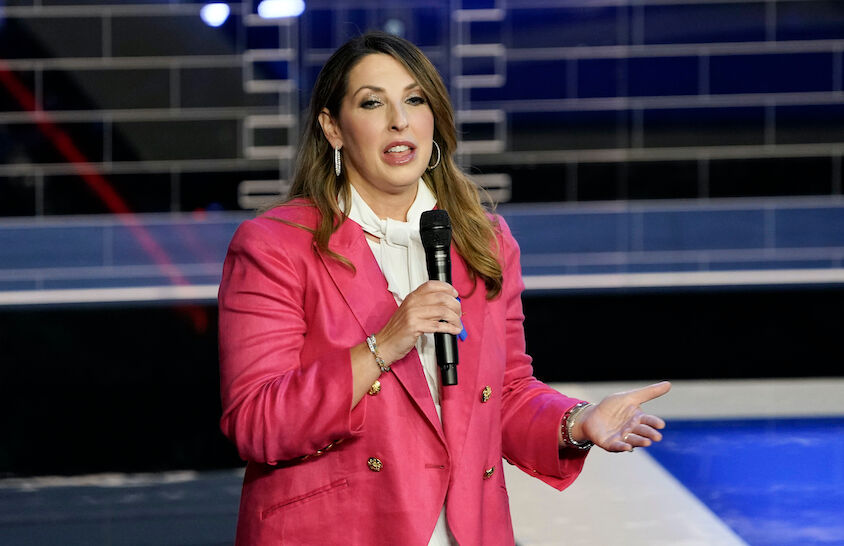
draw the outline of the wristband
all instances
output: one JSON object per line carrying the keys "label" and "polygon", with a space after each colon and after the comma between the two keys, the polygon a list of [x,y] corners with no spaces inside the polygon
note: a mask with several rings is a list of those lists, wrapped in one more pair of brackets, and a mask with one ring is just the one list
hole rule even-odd
{"label": "wristband", "polygon": [[380,368],[382,372],[389,372],[392,370],[390,368],[379,354],[376,342],[375,335],[373,334],[366,338],[367,345],[370,351],[373,355],[375,359],[376,363]]}
{"label": "wristband", "polygon": [[571,435],[572,429],[576,419],[581,412],[592,404],[585,402],[580,402],[568,410],[564,415],[561,427],[561,431],[563,439],[563,443],[565,447],[573,447],[582,450],[586,450],[594,446],[591,441],[578,442],[573,439]]}

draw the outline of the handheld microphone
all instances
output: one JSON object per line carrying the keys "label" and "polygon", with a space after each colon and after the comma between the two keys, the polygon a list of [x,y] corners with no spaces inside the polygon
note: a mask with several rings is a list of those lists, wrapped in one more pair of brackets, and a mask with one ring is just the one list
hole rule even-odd
{"label": "handheld microphone", "polygon": [[[429,279],[441,281],[451,284],[451,265],[450,258],[451,226],[448,214],[445,210],[430,210],[422,213],[420,220],[420,234],[425,252]],[[457,385],[458,348],[455,335],[438,332],[434,334],[437,363],[440,368],[442,386]]]}

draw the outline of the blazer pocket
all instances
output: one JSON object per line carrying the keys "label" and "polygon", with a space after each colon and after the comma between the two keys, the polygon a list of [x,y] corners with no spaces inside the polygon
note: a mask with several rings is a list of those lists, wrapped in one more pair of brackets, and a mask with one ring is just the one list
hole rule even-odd
{"label": "blazer pocket", "polygon": [[348,487],[348,482],[345,478],[318,488],[301,495],[291,498],[271,506],[261,512],[261,519],[264,520],[281,511],[290,508],[310,502],[331,493]]}

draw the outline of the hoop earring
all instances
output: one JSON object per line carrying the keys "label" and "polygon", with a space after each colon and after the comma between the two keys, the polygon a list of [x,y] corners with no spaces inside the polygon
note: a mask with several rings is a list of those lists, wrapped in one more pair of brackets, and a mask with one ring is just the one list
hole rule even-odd
{"label": "hoop earring", "polygon": [[334,170],[337,177],[341,175],[342,170],[341,165],[341,161],[340,146],[334,148]]}
{"label": "hoop earring", "polygon": [[440,148],[436,142],[436,140],[432,141],[437,153],[437,159],[434,165],[429,165],[426,170],[432,170],[436,168],[440,163],[441,159],[441,153]]}

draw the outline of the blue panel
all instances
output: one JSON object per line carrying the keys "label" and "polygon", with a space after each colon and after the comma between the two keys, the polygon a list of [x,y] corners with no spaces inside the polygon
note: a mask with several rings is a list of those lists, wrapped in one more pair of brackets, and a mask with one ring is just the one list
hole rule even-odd
{"label": "blue panel", "polygon": [[580,149],[599,148],[611,148],[620,146],[617,131],[626,129],[627,112],[614,111],[563,111],[559,112],[543,112],[511,113],[508,117],[508,128],[510,132],[510,145],[513,150]]}
{"label": "blue panel", "polygon": [[707,269],[714,271],[767,270],[808,269],[825,269],[837,266],[833,259],[827,259],[825,260],[756,260],[738,261],[710,262]]}
{"label": "blue panel", "polygon": [[43,286],[44,289],[75,289],[128,288],[158,286],[200,284],[186,281],[179,283],[174,282],[172,277],[163,275],[152,276],[121,278],[79,279],[61,279],[44,281]]}
{"label": "blue panel", "polygon": [[693,263],[662,263],[640,264],[633,263],[627,266],[626,271],[633,273],[652,273],[675,272],[681,272],[698,271],[703,269],[700,264],[692,262]]}
{"label": "blue panel", "polygon": [[609,264],[605,265],[581,265],[570,268],[566,273],[583,274],[610,274],[625,273],[627,270],[626,266],[621,264],[616,265],[614,264]]}
{"label": "blue panel", "polygon": [[776,108],[776,143],[800,143],[839,142],[844,141],[844,105],[839,104],[819,105],[783,106]]}
{"label": "blue panel", "polygon": [[[220,217],[211,214],[189,221],[187,216],[177,220],[166,217],[132,217],[139,224],[131,229],[112,216],[107,221],[101,218],[87,223],[63,222],[59,221],[48,224],[10,225],[0,226],[0,290],[27,290],[69,288],[93,288],[190,284],[214,284],[219,282],[222,262],[233,232],[243,217],[228,216]],[[36,270],[25,274],[19,271],[25,268]]]}
{"label": "blue panel", "polygon": [[492,9],[497,7],[498,1],[496,0],[458,0],[458,7],[461,9]]}
{"label": "blue panel", "polygon": [[649,146],[692,146],[750,144],[760,144],[764,143],[765,119],[765,108],[740,107],[742,108],[710,108],[662,109],[644,110],[643,117],[644,145]]}
{"label": "blue panel", "polygon": [[35,280],[29,281],[22,281],[16,280],[12,281],[0,280],[0,292],[11,291],[29,290],[33,290],[38,289]]}
{"label": "blue panel", "polygon": [[817,1],[779,1],[776,6],[777,21],[776,36],[778,40],[801,40],[840,39],[844,38],[844,6],[840,0],[819,0]]}
{"label": "blue panel", "polygon": [[728,421],[669,421],[663,441],[649,448],[648,452],[752,546],[803,546],[807,544],[841,544],[844,532],[844,418]]}
{"label": "blue panel", "polygon": [[469,33],[472,37],[472,43],[480,44],[501,43],[504,41],[503,28],[502,23],[498,21],[475,21],[468,23]]}
{"label": "blue panel", "polygon": [[629,221],[625,215],[595,213],[597,214],[542,214],[516,215],[506,214],[505,218],[514,235],[519,242],[523,253],[574,252],[597,252],[628,250]]}
{"label": "blue panel", "polygon": [[[507,66],[506,83],[502,88],[480,88],[471,90],[471,101],[518,99],[557,99],[566,97],[566,60],[552,60],[550,61],[537,61],[509,62]],[[541,85],[528,84],[527,82],[542,82]]]}
{"label": "blue panel", "polygon": [[139,229],[123,227],[115,227],[113,237],[114,244],[113,259],[115,265],[142,264],[151,264],[208,263],[221,262],[224,255],[220,251],[224,248],[225,236],[221,241],[219,229],[212,231],[216,238],[204,237],[203,225],[175,224],[152,224]]}
{"label": "blue panel", "polygon": [[412,11],[413,24],[410,30],[412,34],[408,38],[421,48],[440,45],[448,40],[448,11],[443,9],[433,8],[417,8]]}
{"label": "blue panel", "polygon": [[726,3],[695,5],[657,5],[645,7],[644,42],[649,44],[660,43],[692,43],[762,41],[766,38],[765,7],[762,2],[734,4]]}
{"label": "blue panel", "polygon": [[832,91],[832,67],[833,57],[831,53],[808,53],[803,54],[738,55],[730,56],[712,57],[710,61],[710,92],[715,94],[722,93],[761,93],[815,91]]}
{"label": "blue panel", "polygon": [[628,92],[630,96],[686,95],[695,95],[699,92],[698,75],[698,57],[684,57],[662,58],[647,57],[643,58],[630,58],[629,63]]}
{"label": "blue panel", "polygon": [[844,247],[844,207],[831,207],[829,208],[810,208],[777,210],[775,216],[775,243],[777,247],[821,247],[825,246]]}
{"label": "blue panel", "polygon": [[538,10],[518,9],[517,2],[515,8],[508,11],[508,20],[512,27],[508,47],[527,48],[617,45],[619,18],[621,8],[609,7],[552,8]]}
{"label": "blue panel", "polygon": [[327,49],[335,47],[334,38],[333,11],[329,10],[311,10],[307,13],[307,17],[302,18],[306,25],[304,30],[307,32],[307,39],[309,43],[309,47]]}
{"label": "blue panel", "polygon": [[88,226],[76,227],[68,225],[45,228],[12,228],[0,229],[0,249],[2,249],[0,264],[3,268],[64,267],[98,266],[103,264],[103,243],[102,228],[97,226]]}
{"label": "blue panel", "polygon": [[627,59],[586,59],[578,61],[578,97],[601,97],[624,96],[626,91],[624,85],[628,72]]}
{"label": "blue panel", "polygon": [[723,211],[692,210],[680,211],[649,212],[643,216],[643,250],[684,250],[762,248],[765,242],[764,223],[764,212],[760,210],[731,210]]}

